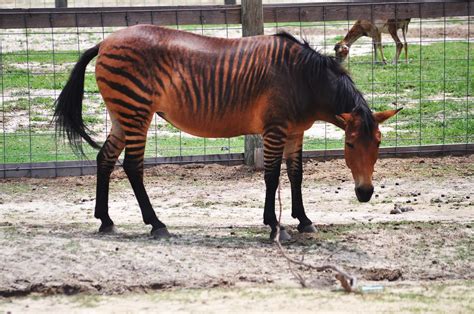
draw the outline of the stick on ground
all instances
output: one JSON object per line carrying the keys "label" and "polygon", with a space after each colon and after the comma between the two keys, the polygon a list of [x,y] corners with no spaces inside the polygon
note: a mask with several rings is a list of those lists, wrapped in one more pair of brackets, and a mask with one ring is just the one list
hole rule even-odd
{"label": "stick on ground", "polygon": [[305,263],[303,257],[301,260],[297,260],[289,256],[281,244],[279,239],[280,233],[280,225],[282,213],[281,190],[279,181],[278,190],[279,212],[279,216],[276,235],[274,241],[278,248],[281,255],[286,258],[288,262],[289,268],[294,277],[298,280],[303,287],[307,287],[306,279],[303,276],[303,275],[295,271],[291,266],[293,264],[300,265],[306,267],[306,268],[315,270],[319,272],[327,270],[331,270],[337,273],[335,277],[341,284],[344,290],[349,293],[352,292],[357,293],[356,286],[357,281],[355,277],[346,272],[339,267],[331,264],[327,264],[319,266],[316,266],[306,262]]}

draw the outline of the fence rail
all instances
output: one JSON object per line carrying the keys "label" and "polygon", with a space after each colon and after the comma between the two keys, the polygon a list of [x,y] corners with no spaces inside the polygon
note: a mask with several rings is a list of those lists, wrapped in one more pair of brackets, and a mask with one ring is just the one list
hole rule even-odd
{"label": "fence rail", "polygon": [[[271,34],[283,29],[308,40],[312,46],[332,55],[335,42],[342,39],[356,19],[411,18],[408,36],[410,62],[406,64],[386,65],[375,64],[371,40],[361,38],[351,49],[351,55],[346,65],[374,110],[383,110],[393,101],[406,105],[404,111],[383,130],[385,147],[381,150],[381,156],[421,153],[474,152],[474,110],[472,100],[474,61],[472,31],[473,4],[468,1],[453,1],[426,2],[324,3],[288,5],[264,5],[263,10],[266,34]],[[79,53],[93,45],[118,28],[144,23],[173,27],[211,36],[242,37],[240,5],[218,6],[36,9],[0,9],[0,105],[2,109],[0,125],[0,178],[23,176],[53,176],[87,174],[95,169],[94,162],[76,159],[67,147],[54,139],[54,129],[49,123],[52,113],[52,103],[59,93]],[[203,162],[237,163],[243,161],[243,139],[207,140],[190,137],[166,125],[157,116],[150,130],[146,156],[147,164]],[[320,123],[310,130],[305,146],[305,157],[333,157],[342,155],[342,134],[330,125]],[[85,119],[101,137],[107,134],[110,123],[93,78],[93,69],[89,68],[86,80]],[[385,53],[393,56],[394,44],[390,37],[384,37]],[[88,150],[89,159],[94,160],[94,151]]]}
{"label": "fence rail", "polygon": [[[63,8],[51,9],[6,9],[0,10],[0,28],[4,29],[17,28],[100,27],[116,27],[140,24],[168,25],[211,24],[241,24],[241,12],[240,5],[223,5],[219,6],[139,7],[113,8],[79,8],[67,9]],[[317,22],[368,19],[367,9],[370,9],[370,17],[374,19],[419,18],[449,17],[474,15],[474,6],[467,1],[452,1],[448,2],[384,3],[338,3],[329,5],[320,3],[312,4],[284,5],[263,5],[264,23],[305,22]]]}

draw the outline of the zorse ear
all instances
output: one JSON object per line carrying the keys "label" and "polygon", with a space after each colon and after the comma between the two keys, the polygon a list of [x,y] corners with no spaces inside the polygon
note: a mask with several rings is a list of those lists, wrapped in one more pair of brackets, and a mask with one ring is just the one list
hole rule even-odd
{"label": "zorse ear", "polygon": [[387,110],[380,112],[375,113],[373,114],[374,118],[379,124],[382,123],[396,114],[401,110],[404,108],[398,108],[400,109],[392,110]]}
{"label": "zorse ear", "polygon": [[339,115],[335,115],[336,122],[336,126],[340,127],[340,128],[345,130],[347,123],[351,118],[351,114],[349,113],[343,113]]}

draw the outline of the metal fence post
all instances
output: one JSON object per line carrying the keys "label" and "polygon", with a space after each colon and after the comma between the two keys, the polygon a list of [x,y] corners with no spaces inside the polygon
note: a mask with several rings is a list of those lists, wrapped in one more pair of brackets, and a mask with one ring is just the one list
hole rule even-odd
{"label": "metal fence post", "polygon": [[[241,7],[242,33],[243,37],[260,35],[264,34],[263,8],[262,4],[262,0],[241,0]],[[263,143],[260,135],[245,135],[245,148],[244,157],[246,165],[254,166],[257,169],[263,169]]]}

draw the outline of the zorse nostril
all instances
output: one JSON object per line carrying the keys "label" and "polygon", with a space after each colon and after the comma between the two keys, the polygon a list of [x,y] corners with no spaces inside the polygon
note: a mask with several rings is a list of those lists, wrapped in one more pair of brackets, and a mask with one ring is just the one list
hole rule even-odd
{"label": "zorse nostril", "polygon": [[357,197],[361,202],[365,202],[369,201],[373,193],[374,189],[373,187],[358,187],[355,189]]}

